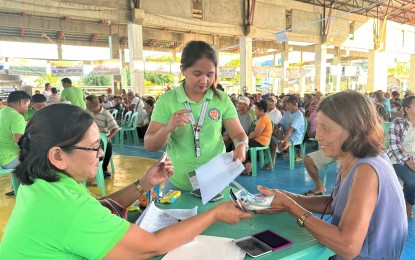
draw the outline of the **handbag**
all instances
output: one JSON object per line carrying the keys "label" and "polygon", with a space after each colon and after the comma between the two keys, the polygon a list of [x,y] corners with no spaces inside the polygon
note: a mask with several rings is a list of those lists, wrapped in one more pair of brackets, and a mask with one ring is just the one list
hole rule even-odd
{"label": "handbag", "polygon": [[114,214],[121,218],[126,219],[127,219],[127,210],[117,202],[109,198],[105,198],[107,199],[101,199],[99,200],[101,204],[102,205],[110,210],[112,214]]}

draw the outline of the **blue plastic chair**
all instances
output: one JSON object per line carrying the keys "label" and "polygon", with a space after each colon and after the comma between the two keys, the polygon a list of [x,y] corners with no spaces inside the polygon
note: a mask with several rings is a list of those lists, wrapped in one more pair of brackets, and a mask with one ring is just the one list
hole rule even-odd
{"label": "blue plastic chair", "polygon": [[[259,152],[260,164],[261,169],[268,161],[270,163],[270,167],[272,171],[274,167],[274,161],[273,163],[271,159],[270,144],[270,143],[272,139],[271,136],[268,145],[263,147],[250,147],[249,150],[251,158],[252,170],[251,168],[252,174],[252,176],[257,176],[257,152]],[[266,159],[264,156],[264,150],[265,152]]]}
{"label": "blue plastic chair", "polygon": [[[303,142],[305,134],[306,131],[304,131],[301,141],[296,142],[292,142],[289,148],[289,159],[290,169],[294,169],[295,161],[295,147],[296,145],[300,145],[300,147],[302,155],[302,160],[304,159],[305,155],[305,148],[306,146],[304,142]],[[308,123],[306,119],[304,119],[305,127],[306,130],[307,128]]]}
{"label": "blue plastic chair", "polygon": [[4,169],[0,167],[0,174],[11,174],[11,179],[13,190],[15,195],[17,195],[18,187],[19,189],[20,184],[16,177],[14,173],[13,174],[14,169]]}
{"label": "blue plastic chair", "polygon": [[[106,195],[106,189],[105,184],[103,171],[102,167],[103,163],[103,159],[99,161],[99,166],[97,171],[96,178],[97,188],[98,186],[101,190],[101,195],[104,196]],[[107,138],[105,134],[101,133],[100,136],[103,143],[103,153],[105,157],[105,154],[107,146]],[[86,183],[84,182],[83,181],[83,185],[86,186]]]}
{"label": "blue plastic chair", "polygon": [[127,125],[121,127],[119,132],[120,144],[122,148],[124,144],[124,133],[125,133],[129,142],[131,143],[133,142],[138,145],[139,143],[139,139],[137,131],[137,126],[138,114],[139,113],[135,112],[130,119]]}

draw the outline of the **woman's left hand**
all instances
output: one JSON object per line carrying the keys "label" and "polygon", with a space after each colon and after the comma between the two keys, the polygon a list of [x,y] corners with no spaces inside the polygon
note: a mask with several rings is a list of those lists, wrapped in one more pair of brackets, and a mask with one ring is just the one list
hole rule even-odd
{"label": "woman's left hand", "polygon": [[173,175],[174,169],[172,162],[167,156],[164,162],[160,162],[160,160],[155,163],[146,171],[145,175],[141,178],[140,179],[140,184],[142,185],[143,189],[147,191],[153,188],[153,187],[162,183],[168,179]]}
{"label": "woman's left hand", "polygon": [[238,159],[242,162],[244,162],[246,158],[246,154],[245,152],[246,146],[243,144],[240,145],[234,149],[233,160],[234,161],[236,161]]}
{"label": "woman's left hand", "polygon": [[257,214],[273,214],[286,211],[286,206],[284,203],[285,199],[288,198],[285,194],[277,190],[272,190],[262,186],[258,185],[257,188],[264,196],[274,196],[273,200],[269,208],[264,210],[255,210],[254,213]]}

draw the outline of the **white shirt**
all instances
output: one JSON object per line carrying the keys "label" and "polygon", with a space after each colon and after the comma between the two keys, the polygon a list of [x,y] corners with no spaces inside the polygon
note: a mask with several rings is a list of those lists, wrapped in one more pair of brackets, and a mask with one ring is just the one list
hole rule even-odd
{"label": "white shirt", "polygon": [[105,104],[105,102],[102,103],[102,106],[105,108],[103,109],[108,109],[112,107],[113,105],[113,103],[112,102],[108,100]]}
{"label": "white shirt", "polygon": [[282,117],[281,113],[278,109],[274,108],[273,110],[267,112],[266,114],[268,114],[270,118],[274,125],[277,125],[280,121]]}
{"label": "white shirt", "polygon": [[42,93],[46,98],[47,101],[49,97],[51,95],[52,95],[51,91],[46,91],[46,90]]}

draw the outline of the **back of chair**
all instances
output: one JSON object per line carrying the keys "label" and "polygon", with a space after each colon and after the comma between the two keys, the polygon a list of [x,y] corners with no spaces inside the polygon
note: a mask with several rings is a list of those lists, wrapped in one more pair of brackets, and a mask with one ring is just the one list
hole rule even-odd
{"label": "back of chair", "polygon": [[129,122],[132,114],[132,111],[128,111],[124,116],[121,122],[121,126],[125,126],[128,125]]}
{"label": "back of chair", "polygon": [[103,147],[102,147],[104,155],[105,157],[105,154],[107,146],[107,141],[108,143],[107,137],[104,133],[100,133],[100,137],[103,144]]}
{"label": "back of chair", "polygon": [[134,129],[137,128],[138,118],[138,112],[135,112],[132,116],[130,121],[128,125],[129,127],[133,127]]}
{"label": "back of chair", "polygon": [[115,121],[116,119],[117,121],[118,111],[116,108],[112,113],[112,115]]}
{"label": "back of chair", "polygon": [[383,125],[385,140],[384,147],[386,149],[388,149],[389,145],[389,128],[390,128],[392,123],[390,122],[384,122]]}

